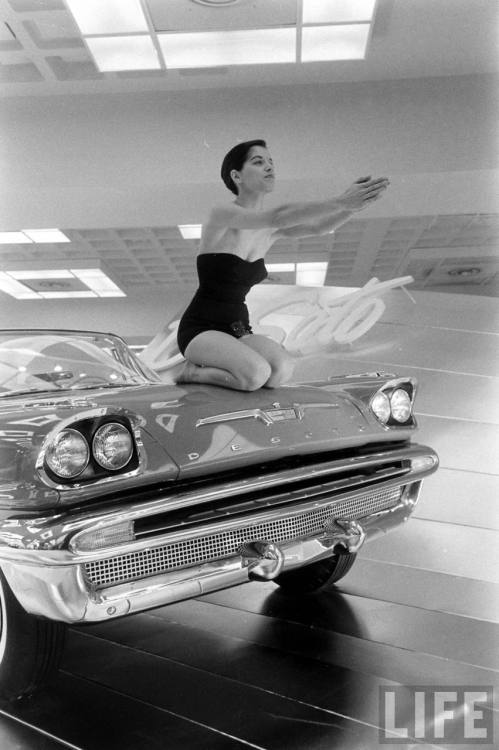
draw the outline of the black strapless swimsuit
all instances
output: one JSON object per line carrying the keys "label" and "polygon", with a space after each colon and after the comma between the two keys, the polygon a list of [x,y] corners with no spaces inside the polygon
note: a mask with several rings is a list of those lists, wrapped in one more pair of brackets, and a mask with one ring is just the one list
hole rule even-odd
{"label": "black strapless swimsuit", "polygon": [[201,332],[215,330],[227,333],[237,338],[252,333],[245,298],[251,287],[265,279],[267,274],[263,258],[252,261],[248,261],[234,254],[228,253],[203,253],[197,256],[197,269],[199,280],[199,287],[192,300],[180,320],[177,335],[178,346],[182,355],[191,340]]}

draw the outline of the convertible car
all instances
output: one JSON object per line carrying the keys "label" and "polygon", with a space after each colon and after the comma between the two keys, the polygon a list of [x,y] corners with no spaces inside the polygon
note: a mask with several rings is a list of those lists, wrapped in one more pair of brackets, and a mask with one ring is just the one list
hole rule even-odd
{"label": "convertible car", "polygon": [[0,698],[10,699],[33,693],[58,666],[67,624],[82,624],[124,616],[248,581],[273,581],[286,593],[305,596],[341,579],[350,569],[361,545],[407,521],[416,504],[423,478],[436,470],[439,458],[431,448],[410,442],[417,425],[413,413],[416,384],[413,379],[380,373],[345,376],[244,393],[212,386],[167,384],[145,366],[118,336],[104,333],[60,330],[0,330]]}

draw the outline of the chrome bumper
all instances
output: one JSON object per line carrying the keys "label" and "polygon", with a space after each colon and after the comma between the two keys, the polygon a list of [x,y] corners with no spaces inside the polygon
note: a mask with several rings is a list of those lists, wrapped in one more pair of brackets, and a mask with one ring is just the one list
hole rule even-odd
{"label": "chrome bumper", "polygon": [[[392,508],[372,514],[356,521],[337,519],[316,536],[277,544],[256,541],[243,545],[238,556],[181,569],[166,573],[97,590],[84,576],[84,564],[96,556],[91,554],[79,555],[66,550],[36,550],[2,549],[0,556],[2,569],[14,593],[27,612],[68,623],[81,623],[105,620],[164,605],[253,580],[272,580],[282,571],[303,566],[338,553],[357,552],[365,541],[369,541],[407,521],[418,499],[421,481],[414,481],[405,488],[400,502]],[[107,550],[111,556],[115,551]]]}

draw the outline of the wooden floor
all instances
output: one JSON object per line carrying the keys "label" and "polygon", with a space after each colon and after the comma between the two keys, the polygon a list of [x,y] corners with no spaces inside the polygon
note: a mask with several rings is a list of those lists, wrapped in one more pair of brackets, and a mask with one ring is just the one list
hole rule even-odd
{"label": "wooden floor", "polygon": [[[252,583],[121,620],[70,631],[67,652],[57,681],[37,698],[3,707],[0,713],[0,750],[41,750],[70,747],[88,750],[147,750],[264,748],[270,750],[365,750],[379,747],[379,686],[404,686],[408,713],[411,707],[410,686],[499,686],[499,607],[498,418],[496,336],[493,332],[494,301],[481,298],[452,300],[452,295],[419,294],[416,308],[407,311],[399,297],[369,338],[332,358],[317,358],[302,365],[315,373],[391,369],[418,377],[421,387],[418,404],[420,441],[435,446],[441,457],[441,470],[427,481],[415,515],[405,527],[364,547],[348,577],[323,594],[301,599],[285,598],[272,583]],[[444,747],[475,747],[470,743]],[[418,747],[440,746],[422,742]]]}

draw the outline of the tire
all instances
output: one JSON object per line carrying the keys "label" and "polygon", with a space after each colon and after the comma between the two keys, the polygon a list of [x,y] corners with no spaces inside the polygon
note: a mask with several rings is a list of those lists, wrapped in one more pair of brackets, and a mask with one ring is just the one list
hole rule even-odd
{"label": "tire", "polygon": [[1,570],[0,571],[0,699],[11,700],[31,695],[38,688],[45,684],[58,666],[64,649],[66,625],[62,623],[46,620],[27,613],[21,606],[13,594]]}
{"label": "tire", "polygon": [[282,592],[289,595],[296,595],[313,593],[329,585],[338,581],[346,575],[354,563],[357,555],[353,553],[337,554],[301,568],[284,572],[273,580],[280,586]]}

